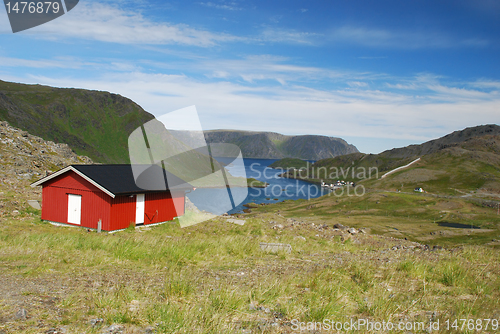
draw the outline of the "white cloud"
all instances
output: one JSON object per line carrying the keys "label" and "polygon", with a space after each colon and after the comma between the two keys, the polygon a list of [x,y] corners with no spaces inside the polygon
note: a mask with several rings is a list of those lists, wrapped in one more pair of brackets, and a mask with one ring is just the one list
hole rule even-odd
{"label": "white cloud", "polygon": [[39,68],[63,68],[67,69],[70,68],[74,69],[81,68],[85,66],[89,66],[93,67],[97,65],[96,63],[73,58],[69,57],[61,57],[54,59],[41,59],[37,60],[29,59],[18,58],[8,57],[0,57],[0,64],[2,64],[2,67],[16,67]]}
{"label": "white cloud", "polygon": [[406,84],[398,83],[393,84],[389,83],[386,83],[387,88],[391,88],[403,90],[413,90],[419,88],[419,87],[417,84],[413,83]]}
{"label": "white cloud", "polygon": [[481,79],[483,80],[474,81],[476,82],[471,83],[471,86],[488,89],[488,88],[493,89],[500,89],[500,81],[494,81],[486,79]]}
{"label": "white cloud", "polygon": [[93,2],[81,1],[74,9],[58,19],[20,33],[21,34],[43,36],[49,39],[56,39],[62,37],[83,39],[126,44],[175,44],[208,47],[224,42],[238,40],[237,37],[224,33],[218,34],[203,30],[195,29],[183,24],[158,23],[143,17],[140,13],[125,10],[115,6]]}
{"label": "white cloud", "polygon": [[169,66],[171,69],[181,67],[197,73],[203,73],[210,78],[222,78],[235,80],[242,79],[245,81],[254,83],[267,80],[275,81],[281,84],[290,83],[295,83],[328,81],[328,83],[349,81],[358,82],[357,86],[362,85],[361,80],[374,80],[387,77],[383,74],[377,74],[365,72],[357,72],[345,70],[338,70],[308,66],[302,66],[291,64],[293,60],[288,58],[270,55],[261,55],[257,56],[250,56],[240,59],[223,59],[213,60],[201,59],[195,62],[182,63],[182,66],[176,63],[164,64],[159,64],[160,67]]}
{"label": "white cloud", "polygon": [[237,10],[241,10],[244,9],[240,7],[234,2],[223,2],[219,3],[209,2],[201,2],[198,4],[208,7],[210,7],[218,9],[228,10],[233,11]]}
{"label": "white cloud", "polygon": [[292,30],[272,28],[267,28],[262,31],[261,35],[254,39],[255,41],[283,43],[294,44],[313,45],[318,43],[318,38],[322,35],[315,33],[303,32]]}
{"label": "white cloud", "polygon": [[444,99],[445,98],[451,101],[464,100],[470,100],[474,101],[481,100],[490,100],[495,94],[500,99],[500,94],[496,94],[496,92],[483,92],[469,89],[453,87],[448,87],[441,85],[436,85],[428,87],[440,95],[436,98]]}
{"label": "white cloud", "polygon": [[435,138],[465,127],[497,122],[500,97],[495,94],[485,96],[472,96],[466,100],[451,100],[458,93],[452,89],[442,89],[442,94],[450,94],[442,101],[419,101],[413,96],[374,90],[344,90],[328,91],[299,86],[251,87],[229,82],[207,83],[197,81],[184,75],[149,74],[136,72],[135,73],[109,74],[99,80],[86,80],[60,79],[44,77],[33,77],[31,81],[50,85],[105,90],[121,94],[130,98],[157,116],[190,105],[196,105],[205,129],[215,129],[219,128],[270,131],[292,134],[319,134],[344,137],[377,138],[389,138],[419,142]]}
{"label": "white cloud", "polygon": [[[500,93],[496,90],[500,88],[500,82],[486,80],[471,82],[462,82],[447,84],[441,82],[442,77],[429,74],[420,74],[413,78],[409,79],[402,79],[398,82],[390,83],[385,83],[385,87],[392,89],[409,92],[406,94],[420,94],[419,99],[429,102],[436,101],[444,102],[473,101],[490,100],[500,98]],[[471,87],[477,88],[472,89]],[[483,90],[478,90],[478,88]]]}
{"label": "white cloud", "polygon": [[3,68],[15,67],[19,68],[42,69],[73,69],[97,71],[112,71],[127,72],[140,71],[141,67],[133,63],[120,60],[103,60],[87,61],[74,57],[59,57],[52,59],[29,59],[9,57],[4,57],[0,56],[0,62]]}
{"label": "white cloud", "polygon": [[347,84],[351,87],[357,88],[358,87],[366,87],[369,85],[365,82],[357,81],[348,81]]}
{"label": "white cloud", "polygon": [[426,48],[442,48],[465,47],[483,47],[489,44],[487,40],[479,38],[458,39],[443,33],[435,31],[425,31],[421,32],[407,31],[393,31],[385,29],[375,28],[369,28],[358,26],[344,26],[332,30],[329,36],[330,40],[334,42],[340,42],[350,44],[356,44],[370,47],[411,49]]}

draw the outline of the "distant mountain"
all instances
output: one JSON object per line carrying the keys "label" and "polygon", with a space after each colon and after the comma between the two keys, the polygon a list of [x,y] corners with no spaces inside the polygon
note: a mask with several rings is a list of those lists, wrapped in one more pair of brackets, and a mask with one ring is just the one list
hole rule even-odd
{"label": "distant mountain", "polygon": [[351,153],[358,152],[357,148],[340,138],[313,135],[289,136],[271,132],[256,132],[232,130],[213,130],[204,132],[207,143],[228,143],[237,145],[241,150],[244,157],[249,158],[277,159],[282,158],[296,158],[308,160],[317,160]]}
{"label": "distant mountain", "polygon": [[382,152],[378,155],[390,158],[410,158],[427,154],[430,154],[449,147],[457,146],[457,144],[462,143],[473,138],[480,137],[487,135],[500,135],[500,126],[493,124],[485,125],[467,128],[463,130],[457,131],[440,138],[417,145],[412,145],[401,148],[396,148]]}
{"label": "distant mountain", "polygon": [[[66,143],[78,154],[88,156],[98,163],[120,163],[129,162],[128,151],[128,137],[134,129],[151,120],[154,116],[129,99],[119,95],[107,92],[79,89],[57,88],[47,86],[12,83],[0,80],[0,121],[7,121],[12,125],[44,139],[60,143]],[[338,138],[308,135],[304,136],[287,136],[276,133],[221,130],[216,130],[205,133],[207,143],[230,143],[238,145],[246,158],[282,158],[286,157],[315,160],[357,152],[357,148]]]}
{"label": "distant mountain", "polygon": [[[391,188],[396,189],[406,186],[406,190],[411,190],[407,188],[422,187],[425,191],[444,193],[455,195],[471,195],[471,193],[479,194],[483,193],[500,195],[500,135],[498,126],[493,126],[491,133],[492,125],[482,127],[476,127],[474,132],[468,132],[468,129],[443,137],[443,142],[436,142],[432,144],[442,144],[441,148],[432,149],[421,156],[421,160],[407,168],[389,175],[375,184],[376,187],[387,189]],[[457,140],[452,142],[449,140]]]}
{"label": "distant mountain", "polygon": [[38,85],[33,85],[5,82],[0,80],[0,120],[7,121],[12,125],[44,139],[59,143],[67,143],[76,154],[88,156],[97,162],[108,163],[124,163],[129,161],[128,154],[128,137],[133,130],[155,117],[126,97],[106,92],[78,89],[56,88]]}
{"label": "distant mountain", "polygon": [[[332,169],[349,171],[344,179],[358,181],[364,177],[361,173],[361,178],[356,177],[361,169],[377,168],[379,178],[385,173],[398,167],[403,166],[421,157],[421,159],[407,168],[398,171],[381,180],[371,180],[368,185],[378,188],[389,189],[399,189],[406,184],[412,187],[422,187],[426,190],[454,194],[461,192],[480,191],[500,194],[500,126],[492,124],[467,128],[419,145],[412,145],[405,147],[388,150],[378,154],[368,154],[356,153],[318,161],[311,167],[317,170],[321,168],[328,171]],[[314,179],[329,179],[323,176]],[[351,177],[353,169],[355,177]]]}

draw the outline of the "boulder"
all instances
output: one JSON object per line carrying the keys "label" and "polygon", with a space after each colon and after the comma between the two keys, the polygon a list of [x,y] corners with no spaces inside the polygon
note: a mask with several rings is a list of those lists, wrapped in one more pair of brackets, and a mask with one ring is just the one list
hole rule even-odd
{"label": "boulder", "polygon": [[351,234],[357,234],[358,232],[358,230],[354,228],[348,228],[347,231]]}
{"label": "boulder", "polygon": [[351,234],[343,234],[341,237],[341,241],[344,242],[350,239],[351,238]]}
{"label": "boulder", "polygon": [[28,318],[28,314],[26,310],[24,308],[20,308],[16,313],[14,318],[17,320],[26,320]]}
{"label": "boulder", "polygon": [[112,325],[104,329],[101,333],[104,334],[116,334],[123,333],[124,327],[123,325],[117,324],[112,324]]}

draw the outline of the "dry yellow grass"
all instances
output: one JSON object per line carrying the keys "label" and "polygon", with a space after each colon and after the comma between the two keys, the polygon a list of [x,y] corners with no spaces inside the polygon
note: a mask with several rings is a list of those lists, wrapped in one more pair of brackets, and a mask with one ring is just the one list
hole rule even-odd
{"label": "dry yellow grass", "polygon": [[[0,226],[0,277],[1,281],[0,330],[11,333],[42,333],[51,328],[65,329],[70,333],[99,333],[113,324],[122,325],[124,333],[143,333],[150,329],[160,333],[292,333],[296,322],[321,322],[326,319],[338,321],[365,319],[373,321],[411,321],[429,323],[430,319],[443,321],[456,318],[491,318],[500,316],[499,251],[485,246],[462,246],[432,251],[423,249],[411,241],[367,234],[357,234],[342,243],[339,233],[327,222],[326,227],[306,221],[287,224],[281,229],[273,229],[265,215],[248,219],[243,227],[229,223],[221,218],[182,229],[176,224],[167,224],[147,229],[130,230],[112,234],[89,233],[81,229],[57,227],[40,222],[35,213],[29,211],[3,220]],[[267,254],[259,250],[259,242],[280,242],[292,244],[292,253]],[[21,307],[27,311],[28,319],[15,319],[15,314]]]}

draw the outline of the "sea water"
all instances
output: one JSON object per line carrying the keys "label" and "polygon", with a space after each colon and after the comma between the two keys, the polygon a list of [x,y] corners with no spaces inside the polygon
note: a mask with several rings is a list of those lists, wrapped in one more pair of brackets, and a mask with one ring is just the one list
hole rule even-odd
{"label": "sea water", "polygon": [[239,192],[249,193],[241,203],[234,203],[231,207],[229,211],[223,210],[222,205],[228,202],[221,199],[229,197],[227,188],[205,189],[197,189],[186,196],[201,210],[219,214],[223,211],[230,213],[237,213],[242,212],[246,208],[242,205],[249,203],[275,203],[287,200],[307,199],[316,198],[329,193],[327,190],[315,184],[299,180],[284,178],[277,176],[284,171],[267,167],[278,159],[244,159],[244,166],[231,164],[232,159],[228,158],[216,158],[222,163],[227,164],[226,168],[232,176],[245,176],[245,172],[247,178],[253,178],[270,184],[265,188],[256,188],[238,189],[232,188],[230,191],[235,195]]}

